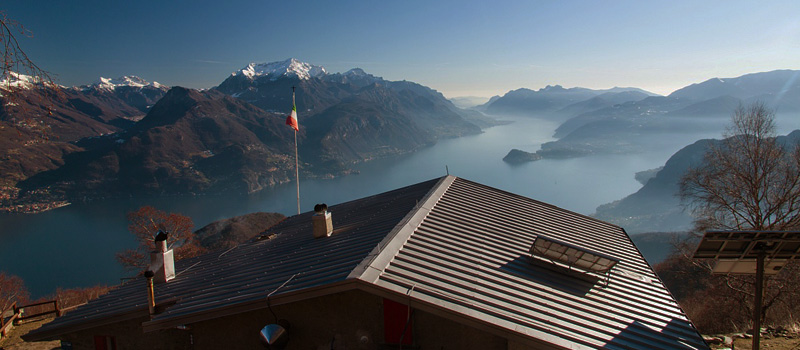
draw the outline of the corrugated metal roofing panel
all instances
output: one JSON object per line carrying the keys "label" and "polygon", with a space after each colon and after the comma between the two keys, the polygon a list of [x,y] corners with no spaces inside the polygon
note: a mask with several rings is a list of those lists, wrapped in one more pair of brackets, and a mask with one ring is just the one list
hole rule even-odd
{"label": "corrugated metal roofing panel", "polygon": [[[540,339],[569,348],[708,348],[622,229],[616,226],[529,199],[461,179],[455,179],[427,216],[399,250],[375,283],[383,287],[478,318],[490,323],[505,325],[509,330],[526,334],[534,334]],[[611,272],[608,286],[599,278],[558,267],[549,267],[533,263],[527,250],[539,233],[570,244],[620,258],[620,262]]]}

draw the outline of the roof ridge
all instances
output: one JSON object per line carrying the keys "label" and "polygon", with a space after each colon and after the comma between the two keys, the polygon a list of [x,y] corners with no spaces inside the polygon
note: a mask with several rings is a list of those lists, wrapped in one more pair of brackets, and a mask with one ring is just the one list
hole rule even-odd
{"label": "roof ridge", "polygon": [[383,271],[390,263],[412,234],[429,213],[455,180],[456,176],[446,175],[440,179],[438,183],[426,194],[413,210],[408,213],[361,262],[353,270],[345,279],[359,279],[370,283],[375,282]]}

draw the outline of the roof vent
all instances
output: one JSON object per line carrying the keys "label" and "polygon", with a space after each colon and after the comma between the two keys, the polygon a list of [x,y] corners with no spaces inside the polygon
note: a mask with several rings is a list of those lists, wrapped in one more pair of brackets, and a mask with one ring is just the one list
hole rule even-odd
{"label": "roof vent", "polygon": [[333,231],[331,213],[327,211],[328,207],[325,203],[315,205],[314,209],[315,213],[312,217],[313,227],[313,235],[315,238],[326,237],[330,236]]}
{"label": "roof vent", "polygon": [[532,255],[565,265],[570,269],[575,268],[588,272],[602,274],[606,274],[620,261],[613,257],[577,246],[539,235],[534,241],[529,251]]}
{"label": "roof vent", "polygon": [[156,250],[150,253],[151,259],[149,270],[154,273],[154,281],[158,283],[164,283],[175,278],[175,272],[173,250],[167,248],[167,241],[168,233],[159,229],[154,238]]}

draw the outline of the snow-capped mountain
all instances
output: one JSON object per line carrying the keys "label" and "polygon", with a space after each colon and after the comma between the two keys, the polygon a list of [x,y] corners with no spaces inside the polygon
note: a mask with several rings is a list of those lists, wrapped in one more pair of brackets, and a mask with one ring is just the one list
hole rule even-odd
{"label": "snow-capped mountain", "polygon": [[320,78],[328,74],[324,67],[309,64],[293,58],[283,61],[267,63],[251,63],[240,70],[232,73],[232,76],[243,76],[253,80],[262,77],[268,77],[274,81],[281,77],[295,77],[303,80],[307,80],[313,77]]}
{"label": "snow-capped mountain", "polygon": [[98,81],[90,85],[79,86],[79,88],[83,90],[95,89],[99,89],[111,91],[121,87],[138,88],[146,88],[144,87],[167,90],[169,88],[157,82],[150,82],[137,76],[123,76],[115,79],[100,77]]}
{"label": "snow-capped mountain", "polygon": [[8,72],[7,76],[0,77],[0,89],[21,88],[28,89],[41,82],[41,79],[37,77],[22,74],[14,72]]}
{"label": "snow-capped mountain", "polygon": [[156,82],[149,82],[136,76],[126,76],[115,79],[101,78],[95,84],[70,87],[63,87],[53,90],[43,88],[40,78],[11,72],[4,79],[0,79],[0,90],[16,89],[12,101],[6,101],[6,96],[0,91],[0,105],[5,107],[0,112],[0,121],[12,121],[23,116],[27,118],[41,118],[47,121],[50,135],[64,141],[75,141],[85,137],[90,137],[117,132],[128,128],[145,115],[150,108],[167,92],[168,88]]}

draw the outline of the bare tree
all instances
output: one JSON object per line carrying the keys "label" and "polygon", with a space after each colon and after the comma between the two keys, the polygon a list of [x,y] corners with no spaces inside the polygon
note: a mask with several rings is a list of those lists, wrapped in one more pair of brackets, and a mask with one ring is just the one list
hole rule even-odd
{"label": "bare tree", "polygon": [[[800,227],[800,147],[780,142],[775,133],[775,112],[762,103],[754,103],[747,106],[738,106],[732,117],[732,122],[723,135],[724,139],[717,143],[711,143],[700,165],[691,169],[681,178],[679,194],[684,204],[693,211],[697,233],[709,230],[792,230]],[[738,319],[747,320],[743,315],[752,315],[753,276],[711,276],[711,262],[688,259],[692,251],[684,249],[682,258],[705,271],[706,280],[707,288],[697,291],[702,300],[717,298],[715,302],[727,305],[724,309],[732,313],[734,309],[745,311],[740,313]],[[763,320],[771,306],[789,303],[798,296],[800,281],[790,271],[797,271],[795,264],[789,264],[783,272],[766,280],[765,302],[761,313]],[[787,315],[776,315],[776,320]],[[790,319],[792,310],[787,309]]]}
{"label": "bare tree", "polygon": [[[52,75],[38,66],[22,48],[17,38],[21,36],[33,37],[32,33],[17,21],[8,17],[5,11],[0,10],[0,54],[2,61],[0,65],[0,118],[5,114],[9,116],[11,127],[15,129],[20,137],[29,132],[33,132],[33,138],[44,140],[49,139],[50,128],[45,118],[52,118],[55,108],[52,101],[64,97],[61,88],[55,83]],[[35,108],[26,107],[25,99],[30,99],[36,103],[45,106],[45,110],[39,111]],[[37,87],[37,93],[30,94],[30,87]],[[6,127],[0,123],[0,129]]]}
{"label": "bare tree", "polygon": [[775,136],[774,112],[761,103],[755,103],[748,106],[740,106],[733,115],[732,124],[723,135],[725,140],[711,145],[701,165],[688,171],[681,180],[679,193],[682,200],[691,207],[696,218],[696,227],[700,232],[710,229],[784,230],[797,228],[800,224],[800,150],[796,146],[782,145]]}
{"label": "bare tree", "polygon": [[5,11],[0,11],[0,47],[2,59],[2,67],[0,67],[0,81],[4,90],[13,91],[20,79],[24,79],[21,75],[30,77],[32,83],[49,83],[50,86],[56,86],[53,82],[51,75],[33,62],[22,48],[17,39],[17,35],[27,36],[32,37],[32,33],[26,29],[18,22],[8,17]]}
{"label": "bare tree", "polygon": [[117,253],[117,260],[126,268],[133,271],[140,271],[149,265],[149,253],[155,249],[154,236],[159,230],[168,232],[168,245],[175,250],[175,260],[196,256],[206,251],[199,245],[193,231],[194,225],[192,219],[184,215],[162,211],[150,206],[144,206],[135,211],[128,214],[129,225],[128,229],[136,238],[139,244],[137,248]]}
{"label": "bare tree", "polygon": [[4,272],[0,272],[0,317],[3,317],[6,311],[10,310],[15,302],[20,303],[24,303],[28,301],[29,293],[24,284],[23,280],[18,276],[7,274]]}

